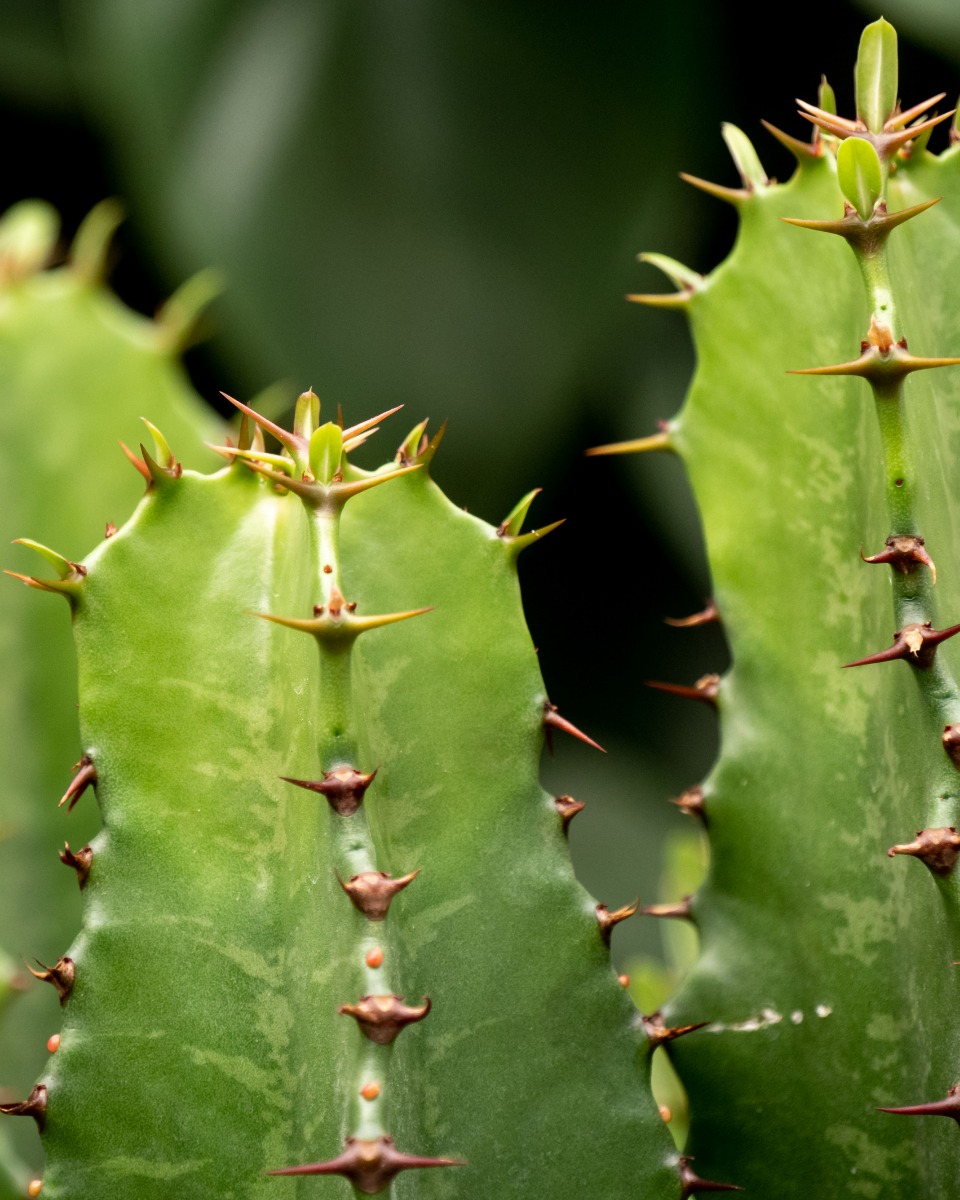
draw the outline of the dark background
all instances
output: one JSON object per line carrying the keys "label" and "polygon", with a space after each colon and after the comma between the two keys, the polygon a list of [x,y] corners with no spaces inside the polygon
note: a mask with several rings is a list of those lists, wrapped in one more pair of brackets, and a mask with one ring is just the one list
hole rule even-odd
{"label": "dark background", "polygon": [[[567,516],[567,524],[521,560],[527,614],[552,699],[563,713],[608,747],[606,758],[559,739],[556,759],[544,763],[544,783],[590,804],[574,827],[574,852],[585,886],[611,905],[657,898],[661,840],[685,821],[664,801],[703,777],[717,752],[713,714],[643,688],[645,678],[689,682],[729,661],[720,632],[668,630],[661,618],[701,608],[710,588],[696,517],[679,462],[667,459],[583,459],[585,447],[650,432],[679,408],[694,363],[682,317],[624,304],[624,292],[664,290],[665,282],[633,255],[656,249],[706,272],[724,257],[735,237],[735,212],[679,182],[680,169],[733,186],[738,181],[720,136],[720,120],[735,122],[754,140],[770,176],[788,178],[793,160],[758,124],[762,116],[801,139],[809,135],[793,97],[814,100],[821,71],[835,85],[841,112],[852,113],[852,70],[860,29],[877,11],[836,2],[774,7],[750,26],[734,7],[707,0],[668,5],[424,0],[390,3],[281,0],[0,0],[0,93],[4,154],[2,207],[28,196],[49,199],[61,212],[66,240],[98,199],[119,195],[129,216],[117,239],[113,285],[131,307],[150,313],[186,276],[212,263],[224,272],[227,290],[210,311],[210,338],[186,355],[199,394],[214,404],[221,389],[245,399],[282,380],[290,397],[309,385],[353,420],[401,402],[408,408],[369,461],[390,456],[403,433],[424,415],[451,423],[433,474],[455,502],[496,523],[533,486],[545,488],[530,516],[536,525]],[[960,92],[958,18],[945,6],[901,2],[884,10],[901,34],[901,94],[908,105],[935,91]],[[635,920],[617,930],[620,959],[656,948],[656,933]]]}

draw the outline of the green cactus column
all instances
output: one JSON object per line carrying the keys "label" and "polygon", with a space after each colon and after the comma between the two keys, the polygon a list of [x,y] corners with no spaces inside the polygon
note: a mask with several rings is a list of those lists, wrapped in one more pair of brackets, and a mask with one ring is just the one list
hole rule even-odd
{"label": "green cactus column", "polygon": [[[692,1102],[691,1153],[699,1167],[761,1196],[900,1199],[952,1195],[960,1182],[960,1163],[953,1124],[918,1115],[908,1121],[876,1110],[944,1099],[960,1078],[956,861],[960,803],[956,771],[940,744],[944,724],[956,724],[955,642],[937,646],[960,619],[960,557],[956,471],[960,446],[959,380],[935,355],[960,352],[954,313],[960,254],[960,158],[953,147],[936,157],[926,150],[935,100],[903,112],[896,106],[895,35],[883,21],[865,31],[858,68],[858,118],[837,118],[828,86],[803,110],[816,127],[810,144],[772,130],[797,155],[798,169],[787,185],[771,184],[745,135],[727,126],[724,133],[742,178],[738,189],[694,182],[738,207],[741,229],[730,258],[705,278],[671,266],[697,344],[698,368],[682,413],[643,448],[671,449],[683,458],[700,506],[718,607],[732,650],[733,668],[711,688],[719,713],[722,749],[718,764],[699,788],[713,856],[707,881],[684,907],[702,940],[698,963],[666,1010],[669,1021],[711,1020],[705,1031],[670,1048]],[[815,236],[787,227],[786,218],[847,238]],[[897,656],[910,664],[845,667]],[[874,656],[896,627],[893,650]],[[935,593],[947,630],[934,618]]]}

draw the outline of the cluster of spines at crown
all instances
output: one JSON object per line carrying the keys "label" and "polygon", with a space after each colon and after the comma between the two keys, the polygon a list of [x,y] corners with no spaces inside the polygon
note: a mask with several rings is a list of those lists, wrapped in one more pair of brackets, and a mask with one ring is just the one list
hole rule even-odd
{"label": "cluster of spines at crown", "polygon": [[[793,154],[801,170],[831,152],[835,157],[843,214],[818,220],[782,218],[792,226],[842,237],[854,252],[863,280],[871,315],[858,357],[846,362],[791,371],[795,375],[860,377],[868,383],[875,401],[884,457],[884,489],[891,531],[881,551],[862,558],[865,563],[891,566],[896,632],[890,647],[841,665],[853,668],[902,659],[912,668],[933,738],[939,736],[946,754],[921,818],[927,825],[912,838],[889,848],[887,856],[913,855],[940,879],[951,875],[960,855],[960,832],[942,823],[942,797],[956,795],[956,771],[960,769],[960,692],[948,664],[936,652],[940,643],[960,632],[960,624],[935,629],[936,565],[915,517],[916,453],[903,409],[907,378],[916,371],[960,365],[960,358],[914,356],[899,326],[887,257],[888,237],[901,225],[922,215],[940,201],[936,197],[891,213],[886,198],[889,177],[927,149],[932,130],[956,116],[956,110],[935,112],[944,92],[903,110],[899,100],[897,38],[894,27],[881,18],[863,31],[855,72],[857,116],[839,117],[833,90],[823,78],[816,106],[798,99],[799,115],[813,125],[813,138],[806,143],[763,121],[765,128]],[[695,187],[738,208],[777,183],[769,179],[751,142],[736,126],[723,125],[723,135],[742,181],[739,188],[725,187],[684,173],[682,177]],[[633,294],[627,298],[645,306],[686,310],[706,281],[702,275],[663,255],[643,253],[639,259],[660,269],[677,289],[672,293]],[[676,450],[669,422],[661,422],[658,432],[642,438],[597,447],[587,453],[597,455]],[[648,686],[717,707],[723,688],[721,676],[709,673],[690,686],[648,680]],[[958,1083],[943,1097],[926,1103],[880,1108],[881,1112],[910,1116],[943,1115],[960,1121],[960,1087]],[[703,788],[691,787],[673,803],[707,824]],[[721,620],[712,600],[702,612],[670,624],[689,627]],[[695,909],[689,896],[681,904],[656,906],[653,915],[692,917]],[[949,130],[951,148],[960,142],[960,123],[955,119]]]}

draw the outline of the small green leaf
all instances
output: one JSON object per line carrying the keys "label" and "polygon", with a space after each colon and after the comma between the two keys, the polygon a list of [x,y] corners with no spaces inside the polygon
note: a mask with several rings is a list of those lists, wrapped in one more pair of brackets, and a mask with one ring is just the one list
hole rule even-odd
{"label": "small green leaf", "polygon": [[826,76],[822,74],[818,92],[818,106],[823,110],[833,115],[837,115],[837,104],[834,90],[827,80]]}
{"label": "small green leaf", "polygon": [[837,162],[838,181],[843,195],[865,221],[869,219],[883,191],[883,177],[879,157],[873,144],[860,137],[851,137],[842,142],[838,151]]}
{"label": "small green leaf", "polygon": [[300,436],[309,439],[319,426],[320,404],[319,399],[311,388],[300,394],[296,402],[294,422],[294,432]]}
{"label": "small green leaf", "polygon": [[730,123],[722,123],[721,128],[722,136],[733,159],[744,186],[751,191],[768,185],[769,180],[750,139],[736,126]]}
{"label": "small green leaf", "polygon": [[310,438],[309,457],[311,472],[318,481],[327,484],[331,482],[339,469],[343,446],[343,430],[333,422],[328,422],[316,429]]}
{"label": "small green leaf", "polygon": [[861,38],[855,74],[857,116],[871,132],[879,133],[896,108],[898,88],[897,35],[893,25],[882,18],[864,28]]}
{"label": "small green leaf", "polygon": [[9,208],[0,221],[0,283],[27,277],[43,268],[52,254],[59,232],[59,218],[55,210],[45,202],[35,201],[22,201]]}

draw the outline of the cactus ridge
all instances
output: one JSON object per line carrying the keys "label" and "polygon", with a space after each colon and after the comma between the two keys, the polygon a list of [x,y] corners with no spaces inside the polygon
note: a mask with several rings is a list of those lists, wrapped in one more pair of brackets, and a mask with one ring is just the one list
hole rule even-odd
{"label": "cactus ridge", "polygon": [[[598,448],[598,454],[669,448],[683,460],[702,514],[714,589],[734,666],[711,687],[720,720],[721,754],[709,777],[674,802],[705,821],[712,851],[708,877],[692,898],[645,909],[652,916],[696,918],[700,958],[662,1013],[666,1024],[682,1026],[711,1013],[709,1031],[668,1047],[692,1104],[689,1150],[712,1176],[733,1179],[752,1193],[790,1198],[883,1196],[899,1200],[956,1189],[955,1152],[929,1122],[886,1122],[876,1111],[954,1116],[960,915],[956,879],[960,746],[955,626],[938,621],[934,594],[956,597],[960,575],[953,531],[960,512],[938,455],[955,449],[960,432],[951,373],[956,340],[941,282],[955,277],[960,251],[960,156],[954,144],[937,156],[926,148],[931,132],[953,114],[927,116],[942,95],[902,110],[897,97],[895,32],[884,20],[867,27],[860,47],[856,118],[840,117],[825,81],[816,105],[800,102],[801,114],[815,127],[810,144],[770,130],[796,157],[796,172],[785,185],[771,183],[739,132],[724,131],[741,181],[737,188],[687,181],[737,207],[741,228],[731,257],[682,298],[697,348],[698,369],[681,413],[650,438]],[[889,631],[886,587],[862,563],[887,565],[895,628],[892,647],[858,658]],[[702,700],[703,682],[692,688],[654,683],[655,687]],[[847,671],[899,658],[912,668]],[[926,871],[892,866],[899,857],[917,857]],[[835,236],[811,239],[785,225]],[[802,1112],[806,1125],[800,1140],[793,1119]],[[861,378],[875,401],[868,412]]]}

